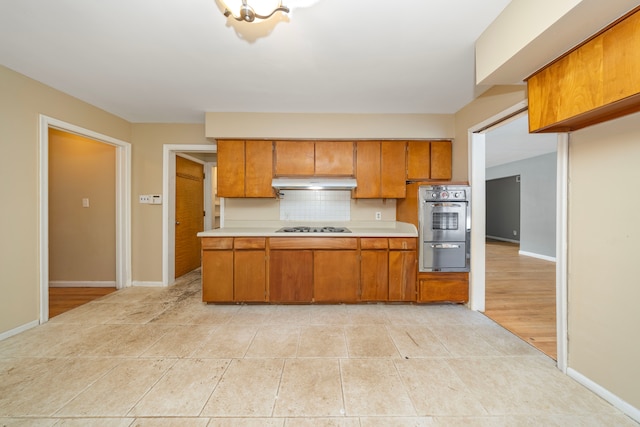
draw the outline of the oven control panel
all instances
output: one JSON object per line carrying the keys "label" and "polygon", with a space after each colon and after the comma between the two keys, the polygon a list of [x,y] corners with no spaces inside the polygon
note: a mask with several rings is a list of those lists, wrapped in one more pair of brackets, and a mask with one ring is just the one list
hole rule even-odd
{"label": "oven control panel", "polygon": [[460,201],[464,201],[468,200],[468,187],[463,188],[459,188],[443,186],[426,186],[420,188],[420,198],[425,201],[444,201],[449,200]]}

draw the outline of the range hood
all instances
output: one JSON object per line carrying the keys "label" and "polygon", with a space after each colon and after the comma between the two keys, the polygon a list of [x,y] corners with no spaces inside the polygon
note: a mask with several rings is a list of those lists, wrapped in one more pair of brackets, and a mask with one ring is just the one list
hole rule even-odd
{"label": "range hood", "polygon": [[317,190],[321,189],[344,190],[350,190],[356,188],[357,183],[355,178],[344,177],[328,178],[324,177],[322,178],[312,177],[310,178],[273,178],[272,183],[273,188],[278,189],[304,189]]}

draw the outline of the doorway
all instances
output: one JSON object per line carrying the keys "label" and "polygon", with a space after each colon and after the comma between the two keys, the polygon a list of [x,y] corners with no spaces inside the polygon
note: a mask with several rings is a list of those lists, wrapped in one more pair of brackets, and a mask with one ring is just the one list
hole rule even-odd
{"label": "doorway", "polygon": [[[131,285],[131,268],[130,193],[131,171],[130,163],[131,147],[129,143],[101,134],[55,119],[41,115],[39,137],[40,203],[39,244],[40,268],[40,323],[44,323],[49,320],[49,315],[50,243],[50,214],[49,201],[50,197],[49,178],[49,143],[50,131],[54,130],[88,139],[95,143],[105,144],[114,149],[114,173],[112,179],[114,187],[113,192],[115,217],[113,230],[114,240],[113,244],[114,262],[112,266],[113,274],[107,282],[117,289]],[[91,197],[81,196],[78,201],[87,214],[92,205]],[[94,250],[99,251],[99,244]]]}
{"label": "doorway", "polygon": [[204,175],[203,164],[178,155],[176,160],[175,223],[175,274],[177,278],[200,267],[201,263],[199,239],[197,233],[204,230]]}

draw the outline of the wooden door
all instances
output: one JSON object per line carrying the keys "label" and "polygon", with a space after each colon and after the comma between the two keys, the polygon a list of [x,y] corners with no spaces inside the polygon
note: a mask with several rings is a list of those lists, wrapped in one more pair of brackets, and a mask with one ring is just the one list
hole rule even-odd
{"label": "wooden door", "polygon": [[386,301],[388,298],[388,258],[386,250],[361,250],[361,292],[360,299],[363,301]]}
{"label": "wooden door", "polygon": [[448,141],[431,141],[430,155],[431,157],[431,179],[448,180],[452,179],[452,145],[451,141]]}
{"label": "wooden door", "polygon": [[315,158],[314,149],[315,145],[313,141],[276,141],[275,144],[275,175],[287,177],[290,176],[314,176],[314,169]]}
{"label": "wooden door", "polygon": [[431,178],[431,166],[430,141],[408,141],[407,146],[407,161],[406,180],[426,180]]}
{"label": "wooden door", "polygon": [[381,170],[381,164],[380,141],[358,141],[356,155],[356,173],[357,187],[354,191],[354,198],[380,198]]}
{"label": "wooden door", "polygon": [[232,140],[219,140],[217,143],[217,191],[218,197],[245,197],[245,145],[244,141]]}
{"label": "wooden door", "polygon": [[416,291],[417,255],[415,250],[410,251],[389,251],[389,292],[388,297],[389,301],[416,301],[417,296]]}
{"label": "wooden door", "polygon": [[358,250],[316,250],[314,253],[313,270],[314,298],[316,302],[354,302],[358,300],[358,292],[360,280],[359,273],[360,272],[358,254]]}
{"label": "wooden door", "polygon": [[204,230],[204,208],[203,165],[181,157],[176,157],[176,163],[175,232],[175,277],[179,277],[201,266],[200,243],[197,233]]}
{"label": "wooden door", "polygon": [[221,239],[206,239],[208,242],[203,242],[202,259],[202,300],[205,302],[229,302],[233,301],[233,256],[232,245],[233,238],[225,238]]}
{"label": "wooden door", "polygon": [[406,194],[406,143],[401,141],[381,141],[381,185],[380,196],[383,198],[404,198]]}
{"label": "wooden door", "polygon": [[354,143],[351,141],[317,141],[315,144],[315,176],[354,176]]}
{"label": "wooden door", "polygon": [[309,250],[271,250],[269,257],[269,302],[311,302],[313,299],[313,251]]}
{"label": "wooden door", "polygon": [[245,183],[244,185],[245,197],[275,197],[274,191],[271,184],[273,175],[273,143],[270,141],[245,141]]}

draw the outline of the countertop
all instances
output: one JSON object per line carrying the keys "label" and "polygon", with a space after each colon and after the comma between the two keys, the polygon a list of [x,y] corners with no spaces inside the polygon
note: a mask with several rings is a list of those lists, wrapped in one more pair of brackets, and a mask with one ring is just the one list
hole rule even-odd
{"label": "countertop", "polygon": [[[269,237],[358,237],[417,237],[418,233],[416,228],[413,224],[395,221],[361,221],[339,222],[326,222],[282,221],[236,221],[227,223],[224,227],[205,231],[198,233],[198,237],[234,237],[238,236]],[[283,227],[294,227],[297,226],[331,226],[348,228],[351,232],[325,233],[318,232],[314,233],[288,233],[275,231]]]}

